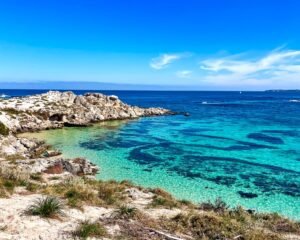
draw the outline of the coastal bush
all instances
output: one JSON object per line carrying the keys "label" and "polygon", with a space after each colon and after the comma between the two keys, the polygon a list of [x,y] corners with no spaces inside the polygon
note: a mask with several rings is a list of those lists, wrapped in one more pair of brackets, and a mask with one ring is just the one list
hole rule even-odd
{"label": "coastal bush", "polygon": [[156,189],[150,189],[150,193],[151,192],[155,194],[153,198],[152,202],[151,202],[149,207],[165,207],[170,208],[170,209],[178,206],[179,204],[179,202],[173,198],[173,196],[167,192],[159,188],[154,188]]}
{"label": "coastal bush", "polygon": [[80,238],[82,239],[86,239],[90,237],[103,237],[107,236],[107,232],[105,228],[99,223],[92,223],[88,221],[84,221],[80,223],[80,224],[74,233],[73,232],[74,237]]}
{"label": "coastal bush", "polygon": [[3,185],[6,189],[7,191],[11,193],[13,192],[15,187],[16,187],[16,182],[15,182],[11,180],[5,180],[3,184]]}
{"label": "coastal bush", "polygon": [[194,212],[190,212],[186,213],[181,213],[172,218],[168,220],[164,218],[161,219],[161,226],[171,232],[184,233],[189,233],[189,235],[192,235],[193,239],[229,239],[270,240],[279,240],[280,238],[278,235],[262,229],[257,229],[251,228],[256,225],[246,225],[242,224],[234,219],[235,218],[230,218],[214,214],[206,214],[208,213],[201,214]]}
{"label": "coastal bush", "polygon": [[109,205],[117,203],[119,201],[124,199],[123,192],[125,189],[126,188],[122,185],[118,183],[113,181],[103,182],[99,181],[98,186],[98,197],[105,203]]}
{"label": "coastal bush", "polygon": [[266,213],[257,213],[252,216],[252,217],[254,221],[257,221],[262,222],[264,227],[270,229],[271,231],[283,233],[293,233],[300,234],[300,222],[296,222],[283,217],[276,213],[264,214]]}
{"label": "coastal bush", "polygon": [[32,192],[36,192],[40,187],[40,185],[30,182],[27,182],[26,186],[26,190]]}
{"label": "coastal bush", "polygon": [[123,219],[132,219],[136,217],[137,217],[138,213],[138,209],[137,208],[124,205],[120,206],[114,213],[115,217]]}
{"label": "coastal bush", "polygon": [[31,215],[38,215],[45,218],[49,218],[57,216],[62,214],[63,205],[62,204],[60,200],[55,197],[49,196],[45,197],[40,198],[33,203],[33,204],[29,206],[26,212]]}
{"label": "coastal bush", "polygon": [[7,125],[4,125],[1,121],[0,124],[0,135],[6,136],[9,135],[9,129],[5,126]]}
{"label": "coastal bush", "polygon": [[17,115],[21,113],[21,111],[19,111],[13,108],[7,108],[0,110],[4,112],[5,112],[9,115],[12,116],[13,115]]}
{"label": "coastal bush", "polygon": [[214,201],[216,202],[207,201],[209,202],[204,202],[199,205],[199,209],[206,211],[213,211],[219,213],[224,213],[227,209],[228,211],[229,207],[221,198],[218,198]]}
{"label": "coastal bush", "polygon": [[72,207],[82,207],[80,206],[84,203],[82,202],[91,203],[95,203],[96,201],[96,194],[86,187],[85,187],[82,186],[77,188],[73,187],[70,189],[66,191],[65,196],[68,200],[68,205]]}
{"label": "coastal bush", "polygon": [[14,163],[18,160],[24,160],[25,158],[25,157],[19,154],[10,154],[12,155],[7,155],[5,156],[5,160],[10,161],[12,163]]}
{"label": "coastal bush", "polygon": [[42,181],[43,180],[41,174],[42,173],[34,173],[30,175],[30,179],[37,181]]}
{"label": "coastal bush", "polygon": [[84,203],[91,204],[98,204],[99,202],[95,188],[95,187],[85,182],[83,179],[79,178],[74,178],[70,179],[69,179],[62,183],[47,186],[43,191],[44,194],[55,195],[61,197],[63,197],[67,199],[67,204],[72,207],[76,207],[80,208]]}
{"label": "coastal bush", "polygon": [[154,197],[151,203],[150,202],[150,207],[165,207],[171,209],[178,206],[178,204],[176,200],[167,198],[160,196],[154,196]]}

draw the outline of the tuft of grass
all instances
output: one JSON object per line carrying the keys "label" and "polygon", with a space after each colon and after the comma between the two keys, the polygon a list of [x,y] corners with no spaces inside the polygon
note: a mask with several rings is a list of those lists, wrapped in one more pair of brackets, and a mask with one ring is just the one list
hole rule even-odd
{"label": "tuft of grass", "polygon": [[149,207],[164,207],[172,209],[172,208],[177,207],[179,206],[179,202],[173,198],[173,196],[167,192],[159,188],[154,188],[156,189],[150,189],[150,192],[154,193],[155,195],[153,198],[152,202],[150,203]]}
{"label": "tuft of grass", "polygon": [[31,192],[37,192],[37,191],[40,187],[40,185],[30,182],[27,182],[26,186],[26,190],[30,191]]}
{"label": "tuft of grass", "polygon": [[37,200],[31,205],[29,207],[26,212],[31,215],[37,215],[46,218],[50,218],[55,217],[59,215],[62,215],[62,212],[63,206],[60,200],[55,197],[49,196],[45,197],[43,197]]}
{"label": "tuft of grass", "polygon": [[161,196],[155,196],[150,204],[150,207],[165,207],[171,209],[178,206],[178,205],[177,201],[171,198],[170,200],[170,198],[166,198]]}
{"label": "tuft of grass", "polygon": [[11,116],[20,114],[21,113],[23,112],[17,110],[13,108],[6,108],[1,110],[1,111],[5,112],[9,115]]}
{"label": "tuft of grass", "polygon": [[98,197],[106,204],[111,205],[116,203],[119,201],[124,199],[123,192],[125,190],[125,186],[122,185],[114,181],[102,182],[100,181],[98,184]]}
{"label": "tuft of grass", "polygon": [[15,188],[17,183],[15,181],[9,180],[5,180],[3,184],[3,185],[6,189],[6,190],[11,193],[14,191],[14,187]]}
{"label": "tuft of grass", "polygon": [[80,238],[82,239],[86,239],[90,237],[103,237],[107,236],[107,232],[105,228],[99,223],[92,223],[88,221],[84,221],[80,223],[80,224],[74,233],[73,232],[74,237]]}
{"label": "tuft of grass", "polygon": [[41,181],[40,182],[43,180],[41,174],[42,173],[34,173],[30,175],[30,179],[37,181]]}
{"label": "tuft of grass", "polygon": [[25,157],[19,154],[14,154],[10,155],[6,155],[5,157],[5,160],[9,161],[13,163],[14,163],[18,160],[24,160],[25,158]]}
{"label": "tuft of grass", "polygon": [[115,212],[115,217],[123,219],[135,219],[133,218],[137,217],[138,213],[138,209],[137,208],[124,205],[120,206]]}
{"label": "tuft of grass", "polygon": [[4,125],[1,121],[0,124],[0,135],[6,136],[9,135],[9,129],[5,126],[7,125]]}

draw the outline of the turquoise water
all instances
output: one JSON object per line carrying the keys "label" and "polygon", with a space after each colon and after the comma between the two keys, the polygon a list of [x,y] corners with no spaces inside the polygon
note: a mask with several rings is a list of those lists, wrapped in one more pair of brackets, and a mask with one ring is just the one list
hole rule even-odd
{"label": "turquoise water", "polygon": [[68,128],[41,132],[29,135],[43,139],[62,151],[66,157],[85,157],[100,166],[101,170],[97,178],[102,179],[130,180],[137,184],[148,187],[161,187],[174,194],[177,198],[192,200],[196,202],[211,200],[220,197],[232,206],[241,205],[245,207],[265,212],[276,212],[300,220],[300,105],[297,101],[300,97],[298,93],[289,94],[259,93],[244,93],[243,97],[238,93],[180,93],[152,92],[154,93],[124,95],[123,99],[128,102],[144,106],[161,106],[180,111],[189,111],[191,117],[177,116],[152,117],[135,120],[125,121],[104,122],[88,128]]}

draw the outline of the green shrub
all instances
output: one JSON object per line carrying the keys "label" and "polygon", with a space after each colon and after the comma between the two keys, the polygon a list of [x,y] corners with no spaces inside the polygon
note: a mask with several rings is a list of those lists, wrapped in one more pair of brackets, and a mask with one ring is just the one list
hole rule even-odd
{"label": "green shrub", "polygon": [[124,205],[120,206],[115,212],[115,216],[119,218],[126,219],[131,219],[136,217],[138,213],[138,212],[137,208]]}
{"label": "green shrub", "polygon": [[98,197],[107,204],[111,205],[124,198],[122,193],[124,190],[124,186],[112,181],[107,181],[109,182],[99,182],[98,187]]}
{"label": "green shrub", "polygon": [[0,135],[6,136],[9,135],[9,129],[5,126],[7,125],[4,125],[1,121],[0,124]]}
{"label": "green shrub", "polygon": [[12,193],[16,185],[17,184],[13,181],[9,180],[5,180],[3,184],[6,189],[11,193]]}
{"label": "green shrub", "polygon": [[26,190],[30,191],[31,192],[36,192],[39,188],[40,186],[37,184],[30,182],[29,181],[26,185]]}
{"label": "green shrub", "polygon": [[81,201],[83,197],[81,193],[77,190],[75,189],[72,189],[68,190],[65,194],[65,196],[68,200],[68,205],[72,207],[79,207]]}
{"label": "green shrub", "polygon": [[38,215],[45,218],[54,217],[58,215],[62,214],[63,205],[62,204],[56,197],[47,196],[39,199],[34,203],[27,209],[27,213],[33,215]]}
{"label": "green shrub", "polygon": [[202,203],[199,206],[200,209],[206,211],[213,211],[219,213],[223,213],[230,208],[228,206],[221,198],[218,198],[214,201],[216,202],[210,202],[210,201]]}
{"label": "green shrub", "polygon": [[41,174],[42,173],[34,173],[30,175],[30,179],[37,181],[42,181],[43,180]]}
{"label": "green shrub", "polygon": [[150,205],[150,207],[165,207],[170,208],[170,209],[178,206],[178,203],[173,199],[166,198],[161,196],[155,196],[152,201]]}
{"label": "green shrub", "polygon": [[88,221],[84,221],[79,225],[77,229],[74,233],[73,235],[82,239],[86,239],[89,237],[103,237],[107,235],[106,229],[99,223],[91,223]]}

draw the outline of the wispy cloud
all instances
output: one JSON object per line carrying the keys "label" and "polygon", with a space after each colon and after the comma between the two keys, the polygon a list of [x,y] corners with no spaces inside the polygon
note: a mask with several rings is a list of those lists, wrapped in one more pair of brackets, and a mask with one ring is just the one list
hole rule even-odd
{"label": "wispy cloud", "polygon": [[241,55],[237,55],[220,58],[216,58],[203,60],[200,64],[203,71],[204,69],[204,81],[216,84],[229,85],[241,85],[245,84],[250,85],[271,85],[273,84],[282,85],[282,81],[292,83],[296,82],[300,83],[300,50],[289,50],[277,49],[265,55],[258,58],[245,58],[245,54]]}
{"label": "wispy cloud", "polygon": [[176,72],[176,76],[179,78],[190,78],[192,74],[192,71],[186,70],[181,70],[183,71],[178,71]]}
{"label": "wispy cloud", "polygon": [[150,66],[152,68],[158,70],[163,69],[167,67],[173,62],[182,58],[182,55],[180,54],[163,54],[158,57],[151,59]]}
{"label": "wispy cloud", "polygon": [[181,53],[175,53],[171,54],[167,53],[162,54],[159,56],[151,59],[150,63],[150,67],[154,69],[158,70],[166,68],[172,63],[183,58],[187,58],[193,56],[193,53],[188,52],[185,52]]}

